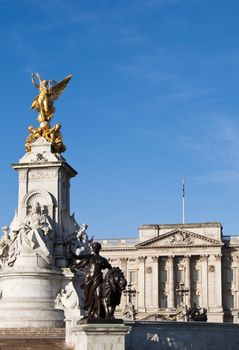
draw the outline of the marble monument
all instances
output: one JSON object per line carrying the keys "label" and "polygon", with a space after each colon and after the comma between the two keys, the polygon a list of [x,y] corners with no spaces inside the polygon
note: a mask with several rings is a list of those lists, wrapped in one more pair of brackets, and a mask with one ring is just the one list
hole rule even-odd
{"label": "marble monument", "polygon": [[54,102],[61,94],[71,79],[71,75],[59,82],[44,80],[37,73],[38,83],[34,80],[34,74],[32,74],[32,82],[39,92],[32,104],[32,108],[38,111],[39,127],[30,126],[28,136],[25,144],[26,152],[18,162],[12,165],[13,169],[17,171],[19,180],[18,203],[14,217],[10,225],[2,227],[3,235],[0,240],[0,328],[33,327],[63,327],[66,319],[75,314],[77,318],[81,318],[82,292],[79,287],[82,276],[80,272],[76,275],[72,273],[69,267],[71,253],[83,254],[90,252],[90,242],[86,233],[87,225],[79,225],[70,211],[70,180],[78,174],[67,162],[62,155],[66,148],[63,142],[60,124],[50,125],[55,110]]}

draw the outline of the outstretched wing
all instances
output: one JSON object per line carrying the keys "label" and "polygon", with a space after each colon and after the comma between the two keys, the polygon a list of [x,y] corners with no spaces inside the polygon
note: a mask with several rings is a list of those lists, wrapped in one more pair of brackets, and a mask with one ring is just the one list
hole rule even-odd
{"label": "outstretched wing", "polygon": [[70,80],[72,76],[73,75],[68,75],[68,76],[58,83],[52,87],[51,86],[50,92],[51,98],[55,100],[59,98],[65,88]]}

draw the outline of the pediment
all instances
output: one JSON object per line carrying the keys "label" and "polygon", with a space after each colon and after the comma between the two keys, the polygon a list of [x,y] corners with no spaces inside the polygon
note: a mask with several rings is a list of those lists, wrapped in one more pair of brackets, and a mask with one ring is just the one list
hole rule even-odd
{"label": "pediment", "polygon": [[162,235],[140,243],[135,247],[140,248],[150,248],[171,247],[188,247],[217,246],[221,246],[224,244],[220,241],[189,231],[181,229],[176,229],[166,233]]}

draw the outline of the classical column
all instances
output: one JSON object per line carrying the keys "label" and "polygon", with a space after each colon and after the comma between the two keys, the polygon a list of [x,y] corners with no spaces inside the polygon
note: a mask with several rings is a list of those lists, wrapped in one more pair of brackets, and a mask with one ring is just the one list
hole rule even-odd
{"label": "classical column", "polygon": [[185,295],[185,302],[188,307],[192,306],[191,305],[191,286],[190,269],[190,256],[185,256],[184,261],[185,259],[185,289],[187,288],[189,290],[188,295]]}
{"label": "classical column", "polygon": [[140,288],[138,296],[138,310],[142,312],[146,311],[145,310],[145,261],[147,257],[143,256],[139,257],[138,256],[139,272],[139,280],[138,278]]}
{"label": "classical column", "polygon": [[201,267],[201,291],[202,295],[201,307],[208,309],[209,305],[208,304],[208,255],[202,255],[201,257],[200,255]]}
{"label": "classical column", "polygon": [[169,255],[167,263],[168,271],[168,308],[174,308],[175,306],[175,293],[174,276],[174,257]]}
{"label": "classical column", "polygon": [[222,276],[221,269],[222,271],[221,264],[221,254],[217,254],[213,255],[210,255],[208,261],[208,302],[209,306],[208,311],[208,322],[223,322],[222,296]]}
{"label": "classical column", "polygon": [[[124,273],[126,280],[128,280],[127,268],[127,264],[128,258],[120,258],[120,265],[123,273]],[[127,295],[124,295],[124,293],[122,293],[121,300],[121,308],[124,309],[127,304]]]}
{"label": "classical column", "polygon": [[158,309],[159,307],[159,260],[158,256],[153,256],[151,257],[152,271],[152,306],[154,309]]}
{"label": "classical column", "polygon": [[222,255],[220,254],[216,255],[215,256],[215,281],[217,286],[215,289],[215,307],[219,309],[222,309],[222,266],[221,259]]}
{"label": "classical column", "polygon": [[[237,256],[235,257],[236,263],[236,270],[235,283],[237,287],[239,284],[239,256]],[[239,309],[239,291],[236,291],[235,296],[235,306],[233,306],[237,309]],[[238,290],[237,288],[236,290]]]}

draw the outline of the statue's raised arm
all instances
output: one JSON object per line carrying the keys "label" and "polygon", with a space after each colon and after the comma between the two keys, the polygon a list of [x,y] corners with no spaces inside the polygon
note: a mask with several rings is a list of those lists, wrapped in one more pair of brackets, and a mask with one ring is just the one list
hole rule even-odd
{"label": "statue's raised arm", "polygon": [[35,76],[33,72],[31,76],[33,85],[39,90],[39,86],[40,88],[39,84],[36,83],[34,76]]}

